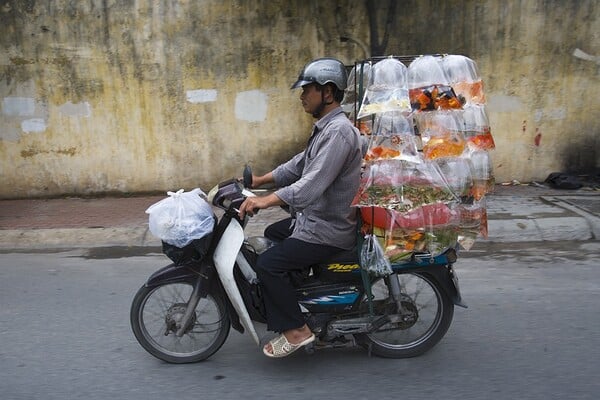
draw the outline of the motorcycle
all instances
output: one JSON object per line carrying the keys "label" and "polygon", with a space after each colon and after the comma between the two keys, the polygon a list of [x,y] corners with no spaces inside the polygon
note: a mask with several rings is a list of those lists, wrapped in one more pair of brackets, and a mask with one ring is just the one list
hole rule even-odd
{"label": "motorcycle", "polygon": [[[250,218],[239,219],[238,209],[247,196],[255,196],[250,190],[252,174],[247,166],[241,179],[230,179],[216,185],[208,194],[207,201],[222,211],[221,219],[215,218],[215,229],[211,234],[181,249],[163,243],[163,250],[174,262],[154,272],[134,296],[130,312],[130,321],[134,335],[142,347],[155,357],[170,363],[190,363],[205,360],[217,352],[227,339],[231,327],[241,333],[248,332],[257,346],[262,345],[254,323],[267,323],[261,295],[261,288],[253,268],[259,255],[273,244],[264,237],[245,237],[244,229]],[[455,305],[466,307],[462,302],[457,277],[452,265],[458,259],[454,248],[434,257],[429,254],[415,254],[409,261],[392,264],[393,272],[385,277],[368,274],[359,264],[359,254],[357,250],[342,252],[310,268],[309,272],[293,276],[299,305],[317,340],[304,348],[310,353],[323,348],[362,346],[372,355],[390,358],[405,358],[419,356],[431,349],[442,339],[451,325]]]}

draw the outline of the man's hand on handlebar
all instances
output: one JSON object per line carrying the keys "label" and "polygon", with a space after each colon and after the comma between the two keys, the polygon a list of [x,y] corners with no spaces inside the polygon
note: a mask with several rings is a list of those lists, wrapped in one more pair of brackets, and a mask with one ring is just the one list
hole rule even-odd
{"label": "man's hand on handlebar", "polygon": [[246,215],[252,216],[257,213],[259,209],[265,209],[273,206],[286,204],[273,193],[263,196],[247,197],[241,205],[239,209],[239,215],[240,219],[244,219]]}

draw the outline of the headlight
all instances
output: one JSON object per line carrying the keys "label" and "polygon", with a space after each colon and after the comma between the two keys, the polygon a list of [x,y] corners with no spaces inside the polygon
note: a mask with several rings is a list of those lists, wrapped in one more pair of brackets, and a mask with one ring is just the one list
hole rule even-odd
{"label": "headlight", "polygon": [[234,179],[233,179],[219,183],[217,187],[212,189],[209,193],[209,198],[211,198],[211,204],[226,210],[232,207],[239,207],[245,198],[242,194],[243,187],[239,181]]}

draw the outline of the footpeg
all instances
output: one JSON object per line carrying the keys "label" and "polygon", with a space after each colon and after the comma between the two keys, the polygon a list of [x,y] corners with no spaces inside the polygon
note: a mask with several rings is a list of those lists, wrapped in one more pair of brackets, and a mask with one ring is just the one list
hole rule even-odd
{"label": "footpeg", "polygon": [[314,354],[315,350],[315,341],[312,342],[304,346],[304,349],[307,354]]}

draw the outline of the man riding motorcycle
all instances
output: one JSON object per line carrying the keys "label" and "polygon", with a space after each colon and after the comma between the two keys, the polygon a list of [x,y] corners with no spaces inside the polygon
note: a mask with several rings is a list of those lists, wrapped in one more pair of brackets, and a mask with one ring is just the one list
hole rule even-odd
{"label": "man riding motorcycle", "polygon": [[312,265],[344,250],[352,249],[356,244],[356,210],[349,206],[359,187],[362,154],[359,132],[343,112],[340,105],[347,82],[346,68],[340,61],[332,58],[320,58],[307,63],[291,88],[303,88],[300,97],[304,110],[316,119],[308,144],[303,151],[265,175],[253,177],[253,188],[272,182],[280,189],[266,196],[248,197],[240,207],[239,216],[243,219],[246,214],[251,215],[259,209],[285,205],[290,207],[293,217],[275,223],[265,230],[265,236],[279,243],[259,256],[257,263],[257,274],[260,280],[265,303],[268,329],[282,334],[263,347],[264,354],[270,357],[284,357],[315,340],[315,336],[308,327],[299,307],[290,273],[307,269]]}

